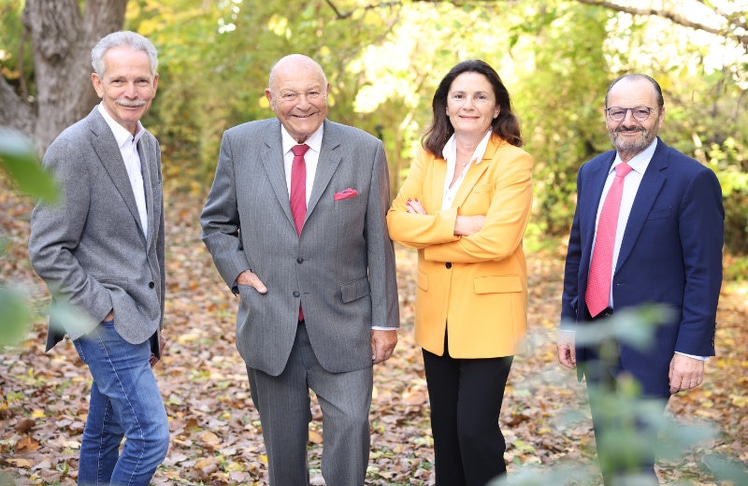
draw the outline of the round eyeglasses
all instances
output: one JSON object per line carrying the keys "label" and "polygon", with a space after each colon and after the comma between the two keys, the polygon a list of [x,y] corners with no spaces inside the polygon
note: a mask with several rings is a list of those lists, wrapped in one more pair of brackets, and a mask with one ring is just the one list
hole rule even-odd
{"label": "round eyeglasses", "polygon": [[604,109],[607,115],[613,122],[620,122],[624,120],[628,111],[630,111],[634,119],[640,122],[646,121],[651,115],[655,107],[643,106],[639,106],[628,108],[614,106]]}

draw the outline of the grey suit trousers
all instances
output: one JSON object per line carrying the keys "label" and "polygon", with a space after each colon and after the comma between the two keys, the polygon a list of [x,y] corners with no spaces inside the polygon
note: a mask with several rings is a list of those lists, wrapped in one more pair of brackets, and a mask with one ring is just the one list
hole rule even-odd
{"label": "grey suit trousers", "polygon": [[367,468],[370,442],[368,415],[372,396],[373,368],[369,367],[349,372],[331,373],[322,368],[314,354],[304,325],[300,324],[288,363],[281,375],[275,377],[253,368],[247,368],[253,402],[260,413],[269,466],[270,486],[300,486],[309,484],[307,450],[309,424],[311,420],[309,388],[315,393],[323,414],[323,439],[322,473],[327,486],[350,486],[363,485]]}

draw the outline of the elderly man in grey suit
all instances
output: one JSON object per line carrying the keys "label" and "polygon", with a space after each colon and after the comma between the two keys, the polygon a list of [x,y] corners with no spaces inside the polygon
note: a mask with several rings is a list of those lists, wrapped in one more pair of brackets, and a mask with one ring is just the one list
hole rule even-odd
{"label": "elderly man in grey suit", "polygon": [[[39,204],[32,213],[29,252],[34,270],[45,280],[56,302],[63,302],[77,309],[75,318],[60,321],[53,312],[48,333],[48,351],[67,334],[93,376],[89,410],[81,444],[78,484],[85,485],[148,485],[158,465],[164,460],[169,444],[168,418],[151,367],[160,356],[159,336],[164,310],[164,226],[160,150],[158,142],[140,123],[157,91],[157,51],[147,38],[132,32],[117,32],[104,37],[92,50],[93,85],[102,102],[85,118],[63,131],[47,150],[42,161],[60,183],[63,199],[60,205]],[[120,452],[123,436],[126,440]]]}
{"label": "elderly man in grey suit", "polygon": [[328,486],[364,485],[370,442],[368,415],[372,395],[373,365],[388,360],[396,344],[399,322],[394,254],[384,218],[389,205],[389,182],[386,158],[381,141],[360,130],[326,120],[329,85],[321,67],[310,58],[295,53],[279,60],[272,69],[265,94],[277,118],[249,122],[227,130],[223,136],[215,178],[202,214],[203,239],[223,279],[239,298],[237,322],[237,347],[247,366],[252,399],[260,414],[269,465],[270,484],[276,486],[306,485],[309,481],[307,458],[308,427],[311,419],[309,390],[315,391],[324,417],[322,474]]}

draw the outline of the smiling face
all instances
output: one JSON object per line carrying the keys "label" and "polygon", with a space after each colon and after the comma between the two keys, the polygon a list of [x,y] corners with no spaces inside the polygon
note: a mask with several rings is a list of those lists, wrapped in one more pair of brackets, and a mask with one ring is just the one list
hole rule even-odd
{"label": "smiling face", "polygon": [[646,149],[654,140],[664,120],[665,111],[664,107],[658,107],[657,95],[653,86],[648,80],[639,78],[633,79],[623,79],[610,88],[607,99],[607,108],[612,107],[628,108],[641,107],[653,107],[650,115],[645,121],[640,121],[635,118],[632,110],[626,110],[623,120],[616,122],[606,113],[606,124],[611,141],[620,155],[622,160],[626,162],[639,153]]}
{"label": "smiling face", "polygon": [[320,66],[308,57],[300,55],[290,55],[280,60],[273,68],[270,79],[270,87],[264,91],[273,111],[291,136],[299,143],[303,143],[321,126],[328,113],[327,97],[330,87]]}
{"label": "smiling face", "polygon": [[492,121],[499,115],[500,110],[491,83],[484,75],[476,72],[464,72],[455,78],[450,87],[447,98],[447,114],[457,136],[461,136],[471,134],[482,137],[490,130]]}
{"label": "smiling face", "polygon": [[92,73],[92,81],[95,90],[103,102],[103,106],[112,118],[129,131],[135,135],[137,128],[137,123],[150,107],[157,90],[158,75],[152,74],[149,58],[145,52],[140,50],[134,50],[128,47],[116,47],[107,50],[103,57],[104,63],[104,70],[101,77],[96,73]]}

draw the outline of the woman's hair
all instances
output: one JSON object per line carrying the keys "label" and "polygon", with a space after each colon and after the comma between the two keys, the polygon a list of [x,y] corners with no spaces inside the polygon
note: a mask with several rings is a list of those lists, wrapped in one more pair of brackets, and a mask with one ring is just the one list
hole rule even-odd
{"label": "woman's hair", "polygon": [[468,72],[474,72],[484,75],[492,86],[497,104],[500,108],[500,113],[492,122],[492,132],[511,144],[519,147],[523,145],[519,121],[512,111],[510,96],[507,90],[496,71],[488,64],[481,60],[466,60],[455,65],[441,81],[434,95],[432,103],[433,115],[432,122],[422,138],[422,144],[424,148],[433,154],[440,157],[446,143],[455,131],[446,113],[448,93],[453,82],[459,75]]}

